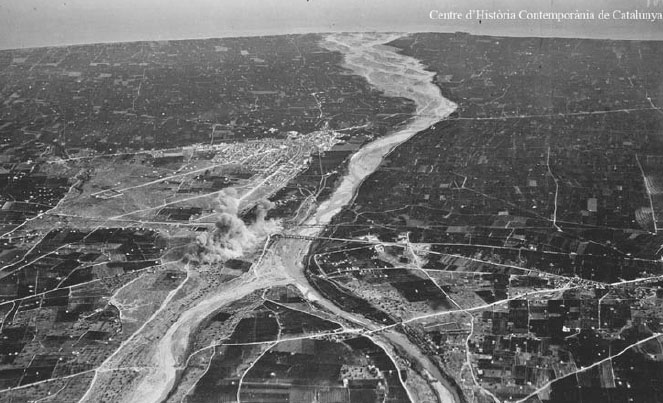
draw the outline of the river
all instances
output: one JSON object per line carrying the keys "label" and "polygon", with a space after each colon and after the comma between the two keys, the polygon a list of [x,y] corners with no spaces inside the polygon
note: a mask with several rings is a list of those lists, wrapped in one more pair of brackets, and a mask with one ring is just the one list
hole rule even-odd
{"label": "river", "polygon": [[[396,130],[366,145],[351,157],[347,173],[327,201],[320,204],[305,226],[296,230],[296,235],[317,236],[342,208],[351,203],[362,182],[377,169],[386,156],[397,146],[444,118],[455,110],[456,105],[443,97],[432,81],[434,73],[430,72],[416,59],[396,53],[396,49],[383,45],[401,36],[396,34],[331,34],[321,43],[325,48],[343,53],[346,67],[351,73],[363,76],[372,86],[390,96],[409,98],[417,104],[415,116]],[[359,315],[346,312],[318,293],[309,283],[304,273],[303,261],[312,242],[305,239],[279,238],[250,272],[227,285],[221,293],[212,293],[202,296],[170,326],[167,332],[153,346],[152,365],[135,386],[124,392],[122,402],[162,402],[176,383],[176,369],[186,361],[188,344],[191,334],[209,314],[223,306],[256,290],[275,285],[294,284],[303,292],[306,298],[316,302],[335,314],[370,331],[378,330],[380,326]],[[410,360],[415,360],[440,382],[432,385],[440,401],[446,403],[459,400],[434,363],[404,336],[393,330],[384,330],[370,337],[379,345],[389,344],[407,352]],[[96,377],[82,401],[91,402],[105,388]],[[131,355],[133,348],[129,341],[118,352],[116,359]],[[101,366],[103,370],[114,367],[110,358]]]}
{"label": "river", "polygon": [[[438,87],[433,84],[434,73],[429,71],[416,59],[397,53],[397,49],[383,45],[401,36],[396,34],[332,34],[321,43],[325,48],[343,53],[346,67],[353,73],[362,76],[375,88],[390,96],[409,98],[415,102],[416,110],[413,118],[400,128],[366,145],[351,157],[346,174],[337,188],[333,191],[328,200],[319,205],[314,215],[306,221],[307,226],[297,230],[298,235],[317,236],[341,209],[350,204],[363,181],[376,170],[387,155],[397,146],[405,142],[417,133],[446,118],[455,110],[456,105],[442,96]],[[274,250],[284,258],[291,257],[291,263],[282,265],[284,269],[307,298],[318,303],[337,315],[373,331],[381,327],[364,318],[344,311],[318,293],[308,282],[304,274],[301,260],[308,250],[310,242],[303,240],[283,239],[276,244]],[[455,390],[447,383],[435,364],[404,336],[390,329],[382,333],[389,343],[408,353],[410,359],[416,360],[439,382],[432,385],[442,403],[460,401]]]}
{"label": "river", "polygon": [[[315,236],[346,206],[351,203],[364,180],[377,169],[384,159],[394,148],[403,143],[419,132],[448,117],[456,108],[456,104],[443,97],[438,87],[433,84],[434,73],[425,69],[424,65],[414,58],[397,53],[397,49],[384,45],[400,37],[399,34],[334,34],[327,36],[321,45],[327,49],[340,52],[344,55],[345,67],[355,74],[362,76],[375,88],[390,96],[408,98],[415,102],[416,110],[413,118],[400,128],[366,145],[351,157],[347,173],[328,200],[319,205],[314,215],[306,221],[307,225],[298,231],[298,235]],[[440,401],[446,403],[460,400],[456,392],[446,381],[434,363],[421,352],[419,348],[398,332],[390,330],[382,333],[389,343],[400,348],[408,353],[410,359],[416,360],[439,382],[432,385]],[[380,327],[356,315],[345,312],[331,302],[325,299],[310,286],[303,273],[303,267],[299,261],[284,267],[309,299],[316,300],[321,305],[340,316],[371,329]],[[295,246],[293,241],[289,246],[282,245],[283,252],[289,249],[293,257],[309,249],[303,245]]]}
{"label": "river", "polygon": [[[455,110],[456,105],[442,96],[438,87],[433,84],[434,73],[426,70],[422,64],[414,58],[396,53],[396,49],[385,44],[402,36],[375,33],[371,34],[330,34],[321,45],[329,50],[342,52],[345,57],[345,67],[355,74],[363,76],[372,86],[390,96],[408,98],[414,101],[416,105],[415,117],[403,127],[366,145],[351,157],[348,168],[348,172],[337,189],[333,192],[329,199],[319,206],[314,215],[306,223],[310,225],[326,225],[342,208],[350,203],[363,180],[376,170],[385,157],[398,145],[406,141],[418,132],[422,131],[446,117]],[[318,231],[314,229],[306,229],[302,235],[316,235]]]}

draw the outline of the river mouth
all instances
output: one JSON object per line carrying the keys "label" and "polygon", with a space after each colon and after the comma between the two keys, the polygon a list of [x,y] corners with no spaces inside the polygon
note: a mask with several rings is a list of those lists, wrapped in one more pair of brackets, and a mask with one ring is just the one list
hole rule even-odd
{"label": "river mouth", "polygon": [[[325,202],[321,203],[312,217],[307,220],[306,224],[320,227],[329,224],[334,216],[352,201],[362,182],[377,169],[386,156],[397,146],[403,143],[419,132],[446,118],[456,109],[457,105],[443,97],[439,89],[432,81],[435,74],[414,58],[397,53],[397,49],[386,44],[402,36],[398,34],[369,33],[371,34],[333,34],[326,36],[320,45],[326,49],[344,54],[344,67],[354,74],[362,76],[376,89],[389,96],[407,98],[415,101],[416,109],[413,117],[406,124],[389,134],[365,145],[351,157],[346,174],[339,185]],[[312,226],[300,231],[300,235],[313,236],[320,232]]]}

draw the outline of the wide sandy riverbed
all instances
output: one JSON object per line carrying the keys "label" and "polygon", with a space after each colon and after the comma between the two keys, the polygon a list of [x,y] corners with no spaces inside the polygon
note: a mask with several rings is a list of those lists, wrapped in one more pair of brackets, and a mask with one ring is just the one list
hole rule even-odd
{"label": "wide sandy riverbed", "polygon": [[[327,201],[321,204],[307,222],[310,226],[305,226],[296,231],[298,235],[317,236],[322,230],[343,207],[351,203],[362,182],[377,169],[386,156],[397,146],[428,127],[445,118],[455,109],[456,105],[442,96],[438,88],[432,83],[433,73],[425,70],[424,66],[416,59],[396,53],[396,49],[382,45],[401,36],[397,34],[334,34],[327,37],[321,44],[328,49],[341,52],[345,57],[345,65],[350,72],[365,77],[370,84],[387,95],[408,98],[416,103],[416,114],[412,119],[391,133],[364,146],[351,158],[346,175]],[[273,244],[266,258],[254,265],[252,273],[236,280],[232,291],[205,295],[186,311],[181,313],[177,320],[153,347],[152,367],[142,378],[137,387],[124,391],[122,401],[162,402],[176,383],[176,368],[186,360],[186,348],[193,330],[210,314],[224,305],[255,290],[278,284],[295,284],[309,299],[314,300],[334,313],[369,330],[375,330],[378,326],[357,315],[345,312],[319,294],[307,281],[302,263],[311,242],[305,239],[281,238]],[[429,358],[424,355],[405,336],[386,330],[383,334],[390,344],[398,346],[423,365],[440,383],[433,385],[440,400],[445,403],[455,401],[454,396],[445,383],[442,375]],[[92,384],[90,392],[81,401],[90,401],[104,386]],[[117,352],[119,356],[131,355],[132,348],[129,344]],[[113,360],[108,360],[102,369],[113,368]]]}
{"label": "wide sandy riverbed", "polygon": [[[455,110],[456,105],[442,96],[439,89],[432,81],[434,73],[426,70],[422,64],[414,58],[396,53],[396,49],[383,45],[401,36],[397,34],[379,34],[334,34],[329,36],[321,44],[328,49],[341,52],[345,57],[345,66],[355,74],[365,77],[372,86],[390,96],[408,98],[414,101],[416,105],[415,116],[405,125],[397,130],[366,145],[351,157],[347,174],[328,200],[320,205],[315,214],[307,221],[309,225],[326,225],[342,208],[350,203],[363,180],[376,170],[385,157],[397,146],[428,127],[445,118]],[[312,228],[307,235],[314,235],[317,230]]]}

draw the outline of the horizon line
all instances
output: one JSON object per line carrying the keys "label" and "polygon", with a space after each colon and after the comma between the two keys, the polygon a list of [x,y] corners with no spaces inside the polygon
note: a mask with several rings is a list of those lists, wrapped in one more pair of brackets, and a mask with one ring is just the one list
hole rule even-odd
{"label": "horizon line", "polygon": [[663,41],[663,38],[611,38],[602,36],[566,35],[562,32],[555,34],[538,34],[526,32],[522,34],[514,33],[475,33],[463,30],[452,30],[448,31],[436,30],[406,30],[402,31],[386,30],[378,30],[356,31],[352,30],[332,31],[311,31],[298,31],[277,33],[259,32],[254,33],[250,32],[236,33],[230,32],[212,36],[205,35],[188,37],[164,38],[154,38],[130,40],[79,42],[18,47],[0,47],[0,52],[10,51],[85,46],[142,43],[159,42],[224,39],[232,39],[289,36],[345,34],[374,34],[378,33],[391,34],[398,34],[403,36],[415,34],[464,34],[479,37],[514,38],[572,39],[589,40],[627,41],[634,42],[643,41],[652,42]]}

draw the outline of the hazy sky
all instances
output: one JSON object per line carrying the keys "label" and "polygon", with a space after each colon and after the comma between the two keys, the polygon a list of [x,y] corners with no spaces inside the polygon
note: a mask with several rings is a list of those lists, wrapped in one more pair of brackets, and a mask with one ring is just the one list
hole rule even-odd
{"label": "hazy sky", "polygon": [[463,14],[472,9],[483,9],[491,11],[591,11],[638,10],[642,12],[663,12],[663,0],[593,0],[589,1],[555,0],[542,1],[538,0],[482,1],[474,0],[31,0],[0,0],[0,49],[69,44],[141,40],[197,38],[306,32],[353,31],[434,31],[451,32],[459,30],[476,33],[506,35],[601,37],[632,39],[663,39],[663,22],[630,21],[554,22],[543,23],[521,20],[507,21],[469,20],[447,22],[428,18],[431,10],[459,12]]}

